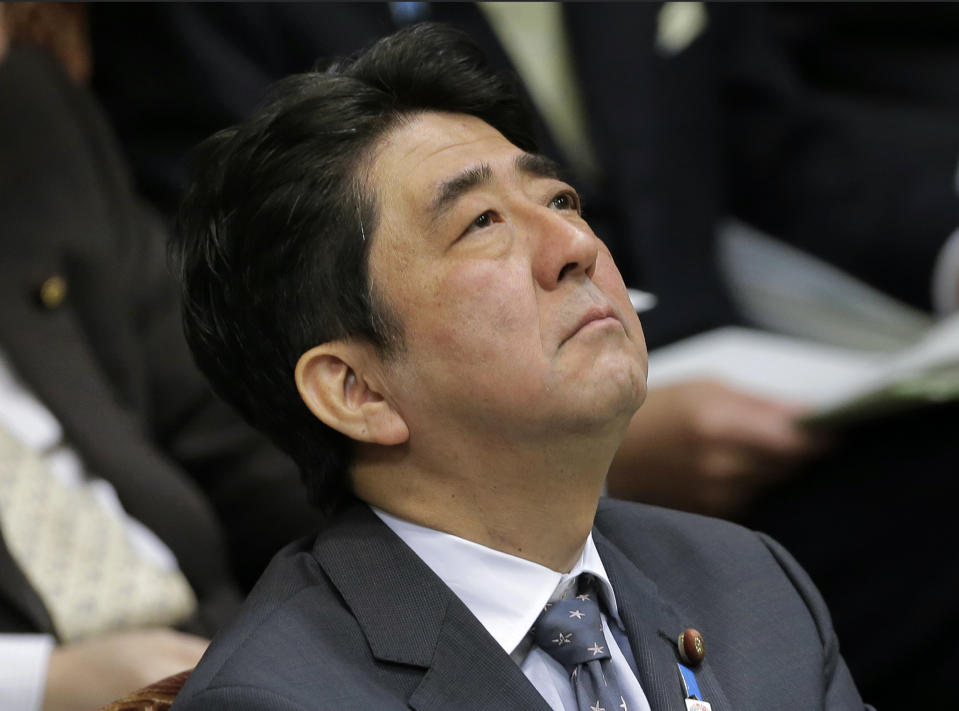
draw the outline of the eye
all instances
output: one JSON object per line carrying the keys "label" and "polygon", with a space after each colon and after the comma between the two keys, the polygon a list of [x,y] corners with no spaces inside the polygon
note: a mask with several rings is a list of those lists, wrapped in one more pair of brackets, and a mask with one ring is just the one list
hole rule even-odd
{"label": "eye", "polygon": [[581,213],[581,202],[579,196],[574,192],[568,190],[558,194],[551,199],[548,207],[559,210],[572,210]]}
{"label": "eye", "polygon": [[460,235],[458,239],[477,230],[482,230],[492,226],[496,223],[501,221],[497,212],[493,210],[487,210],[475,218]]}
{"label": "eye", "polygon": [[486,211],[473,220],[470,226],[470,229],[481,229],[490,226],[493,222],[493,215],[492,211]]}

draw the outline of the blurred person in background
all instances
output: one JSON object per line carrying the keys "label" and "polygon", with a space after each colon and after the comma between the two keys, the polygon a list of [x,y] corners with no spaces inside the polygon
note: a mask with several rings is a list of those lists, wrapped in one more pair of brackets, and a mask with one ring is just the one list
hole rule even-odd
{"label": "blurred person in background", "polygon": [[723,183],[727,192],[727,210],[745,222],[822,258],[895,298],[924,311],[945,314],[959,309],[959,83],[959,54],[954,39],[959,22],[959,6],[949,3],[908,4],[772,3],[746,16],[749,27],[726,69]]}
{"label": "blurred person in background", "polygon": [[304,500],[296,466],[217,399],[196,370],[183,339],[177,300],[165,265],[163,222],[137,197],[109,126],[86,87],[91,65],[83,4],[0,4],[0,338],[0,707],[7,709],[89,709],[196,663],[216,629],[233,615],[248,588],[279,546],[315,527],[316,515]]}
{"label": "blurred person in background", "polygon": [[[654,292],[659,304],[642,318],[651,348],[719,326],[746,322],[717,268],[714,243],[718,224],[728,213],[807,248],[905,299],[905,281],[914,295],[926,287],[951,230],[955,193],[941,178],[954,160],[949,120],[936,121],[939,139],[907,127],[891,112],[874,125],[895,128],[894,135],[843,126],[843,111],[817,110],[808,98],[825,95],[866,126],[875,112],[843,86],[816,94],[798,83],[797,69],[764,6],[690,3],[570,4],[372,3],[368,4],[106,5],[93,7],[97,89],[115,122],[143,191],[171,216],[183,184],[186,153],[198,139],[248,114],[274,79],[311,67],[317,58],[353,52],[402,25],[429,18],[463,28],[485,49],[493,66],[518,70],[537,110],[543,151],[565,164],[584,193],[587,216],[614,255],[628,285]],[[652,388],[610,470],[610,494],[737,519],[785,541],[821,587],[833,610],[851,668],[868,699],[893,706],[917,689],[934,689],[930,682],[956,661],[957,616],[952,603],[959,583],[954,546],[943,552],[934,543],[951,537],[949,507],[956,488],[950,437],[955,408],[898,417],[841,432],[828,446],[794,424],[803,406],[748,394],[717,381],[699,380]],[[917,58],[924,42],[939,38],[934,9],[907,26]],[[910,266],[907,278],[874,269],[879,248],[913,253],[911,258],[885,256],[882,261]],[[889,79],[910,76],[908,53],[890,48],[885,65]],[[823,191],[838,186],[817,212],[796,185],[802,181]],[[842,26],[869,35],[866,8],[850,8]],[[796,46],[816,50],[815,20],[830,10],[807,10],[808,39]],[[803,240],[788,218],[829,239]],[[850,240],[843,222],[857,216],[867,220]],[[909,208],[914,220],[889,219],[889,211]],[[837,171],[852,171],[857,179],[853,192]],[[897,22],[890,19],[881,37],[891,42]],[[844,40],[833,32],[833,52],[842,54]],[[890,608],[907,608],[909,615],[886,618]],[[876,645],[874,630],[881,625],[886,643]],[[938,178],[918,175],[929,164]],[[881,43],[871,42],[872,55],[882,55]],[[917,589],[915,579],[929,576],[929,584]]]}

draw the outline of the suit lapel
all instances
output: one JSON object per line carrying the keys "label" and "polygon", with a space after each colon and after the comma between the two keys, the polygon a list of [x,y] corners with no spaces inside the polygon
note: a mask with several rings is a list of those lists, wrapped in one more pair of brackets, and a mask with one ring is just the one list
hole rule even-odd
{"label": "suit lapel", "polygon": [[528,680],[519,667],[492,638],[462,603],[454,596],[443,620],[432,665],[419,686],[409,700],[410,706],[418,711],[436,711],[452,709],[504,709],[549,711],[549,706]]}
{"label": "suit lapel", "polygon": [[[645,575],[615,546],[594,528],[593,537],[617,597],[617,604],[638,669],[640,683],[653,711],[686,711],[677,664],[681,661],[678,652],[677,641],[680,634],[689,627],[700,627],[695,619],[662,599],[656,585]],[[701,664],[693,668],[704,700],[709,702],[713,711],[729,711],[730,707],[710,667],[708,657]]]}
{"label": "suit lapel", "polygon": [[458,709],[550,711],[546,703],[517,666],[453,592],[411,550],[363,504],[355,504],[319,536],[313,553],[344,599],[365,634],[374,656],[380,661],[417,666],[426,671],[407,703],[418,711]]}

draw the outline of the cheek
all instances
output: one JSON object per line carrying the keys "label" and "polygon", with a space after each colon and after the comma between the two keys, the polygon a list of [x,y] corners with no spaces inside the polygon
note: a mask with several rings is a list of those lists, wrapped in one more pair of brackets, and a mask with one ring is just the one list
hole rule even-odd
{"label": "cheek", "polygon": [[466,406],[472,416],[480,416],[489,409],[498,412],[504,401],[527,404],[541,392],[547,372],[540,337],[538,307],[527,268],[525,281],[507,265],[473,263],[453,266],[414,289],[408,289],[409,297],[403,301],[408,350],[404,359],[408,365],[402,377],[402,397],[407,415],[415,426],[413,413],[430,413],[432,418],[442,411],[452,418]]}
{"label": "cheek", "polygon": [[428,301],[424,305],[429,309],[428,332],[436,336],[439,346],[466,348],[470,352],[459,354],[472,359],[482,353],[485,360],[491,352],[504,354],[505,343],[513,343],[516,347],[539,338],[539,322],[534,291],[529,278],[523,279],[511,269],[509,263],[483,262],[455,265],[435,281],[427,291]]}
{"label": "cheek", "polygon": [[408,329],[410,356],[417,361],[415,381],[408,381],[423,397],[444,399],[444,393],[458,393],[471,401],[473,407],[483,408],[481,403],[508,399],[529,400],[541,389],[547,373],[540,336],[539,317],[535,294],[527,268],[525,280],[508,262],[478,263],[472,262],[451,266],[420,292],[419,304],[408,303],[410,316],[422,309],[414,318],[417,326]]}

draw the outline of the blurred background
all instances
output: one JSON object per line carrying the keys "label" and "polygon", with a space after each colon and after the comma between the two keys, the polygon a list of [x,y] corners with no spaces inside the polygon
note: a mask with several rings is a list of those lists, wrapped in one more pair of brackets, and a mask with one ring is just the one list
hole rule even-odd
{"label": "blurred background", "polygon": [[[959,20],[955,3],[393,3],[2,3],[0,46],[0,248],[12,294],[0,306],[0,353],[19,389],[0,390],[0,422],[17,434],[24,410],[3,406],[24,388],[64,426],[58,442],[78,448],[82,481],[94,470],[117,489],[120,505],[172,552],[199,604],[243,594],[276,547],[316,524],[289,463],[210,398],[191,366],[176,328],[146,328],[175,320],[175,299],[161,264],[194,144],[249,115],[275,80],[352,53],[410,22],[435,21],[458,26],[484,49],[492,65],[512,73],[535,111],[542,151],[560,162],[583,195],[586,219],[609,246],[628,286],[653,295],[641,317],[650,349],[650,391],[610,472],[609,494],[729,518],[779,538],[808,570],[829,603],[845,657],[866,701],[884,709],[935,700],[959,663],[959,542],[955,521],[959,377]],[[39,630],[65,646],[58,617],[45,626],[20,609],[27,603],[54,608],[31,574],[18,575],[1,640]],[[130,439],[166,465],[148,472],[164,493],[162,516],[112,469]],[[217,583],[203,582],[170,524],[200,509],[195,537],[220,540],[203,560],[224,561]],[[61,404],[48,380],[61,362],[35,355],[57,348],[91,364],[71,377],[69,402]],[[89,414],[102,399],[133,423],[134,433],[102,425]],[[20,503],[0,506],[11,571],[27,568],[7,523]],[[51,314],[76,324],[46,341]],[[116,624],[87,632],[87,640],[140,624]],[[195,632],[208,636],[220,620],[211,618]],[[158,623],[184,629],[184,615]]]}

